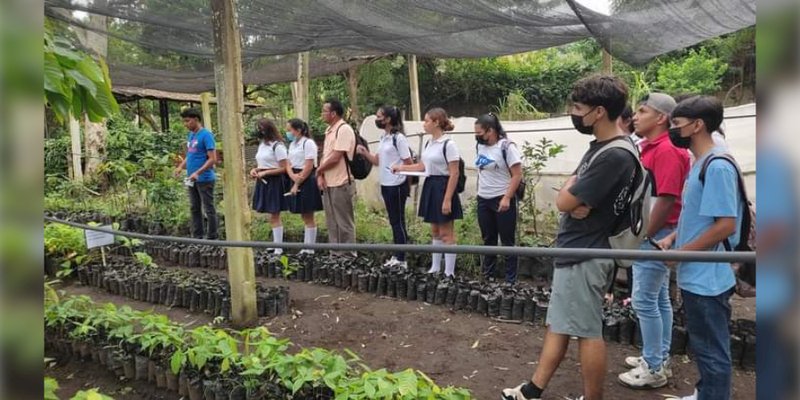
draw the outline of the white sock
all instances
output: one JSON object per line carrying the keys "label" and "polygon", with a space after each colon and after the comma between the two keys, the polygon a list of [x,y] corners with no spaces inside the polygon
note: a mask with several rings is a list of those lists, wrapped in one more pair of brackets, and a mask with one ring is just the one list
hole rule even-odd
{"label": "white sock", "polygon": [[[282,226],[278,227],[272,228],[273,238],[273,242],[278,243],[282,243],[283,241],[283,227]],[[275,254],[281,254],[283,253],[283,249],[279,248],[275,248]]]}
{"label": "white sock", "polygon": [[444,257],[445,257],[445,276],[449,276],[453,277],[454,275],[456,258],[456,254],[452,253],[446,253]]}
{"label": "white sock", "polygon": [[[436,273],[440,271],[441,265],[442,253],[432,253],[432,263],[431,267],[427,273]],[[441,245],[443,242],[437,239],[432,239],[432,245]]]}
{"label": "white sock", "polygon": [[[318,227],[306,227],[305,229],[304,240],[304,244],[313,244],[316,242],[317,228]],[[314,254],[314,250],[306,249],[305,252],[310,254]]]}

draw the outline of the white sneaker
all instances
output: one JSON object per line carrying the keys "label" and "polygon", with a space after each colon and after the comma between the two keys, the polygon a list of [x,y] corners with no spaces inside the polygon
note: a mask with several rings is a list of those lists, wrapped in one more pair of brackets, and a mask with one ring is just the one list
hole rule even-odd
{"label": "white sneaker", "polygon": [[[643,357],[638,357],[633,356],[625,358],[625,363],[628,367],[633,368],[637,368],[644,364],[645,368],[650,367],[646,363]],[[667,378],[672,378],[673,374],[671,367],[671,357],[668,357],[663,360],[662,367]]]}
{"label": "white sneaker", "polygon": [[507,388],[502,391],[501,396],[501,400],[542,400],[540,399],[529,399],[525,397],[522,393],[521,389],[525,384],[525,382],[513,388]]}
{"label": "white sneaker", "polygon": [[396,265],[400,262],[395,258],[397,257],[393,256],[382,265],[385,267],[391,267]]}
{"label": "white sneaker", "polygon": [[645,364],[633,369],[618,376],[619,380],[623,385],[636,389],[651,389],[663,387],[667,384],[667,378],[663,370],[663,367],[658,370],[650,370]]}
{"label": "white sneaker", "polygon": [[398,261],[396,265],[396,266],[404,269],[408,269],[408,266],[406,261]]}
{"label": "white sneaker", "polygon": [[698,393],[696,389],[695,389],[692,395],[688,396],[681,397],[679,400],[697,400]]}

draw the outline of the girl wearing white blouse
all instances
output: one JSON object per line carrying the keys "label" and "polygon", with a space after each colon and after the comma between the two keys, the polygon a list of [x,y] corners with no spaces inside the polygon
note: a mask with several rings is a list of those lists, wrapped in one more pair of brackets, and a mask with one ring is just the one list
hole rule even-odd
{"label": "girl wearing white blouse", "polygon": [[[421,155],[421,163],[406,165],[396,165],[391,168],[394,172],[407,171],[425,172],[426,176],[421,196],[418,215],[431,225],[432,236],[434,245],[454,245],[456,241],[454,226],[454,220],[463,218],[463,213],[459,196],[456,190],[459,174],[459,165],[460,155],[456,145],[444,132],[453,130],[454,126],[443,109],[439,108],[433,108],[426,113],[423,128],[432,138],[427,144]],[[453,278],[455,269],[456,253],[445,253],[445,275]],[[428,273],[439,273],[441,266],[441,253],[432,253],[432,265]]]}
{"label": "girl wearing white blouse", "polygon": [[[474,126],[476,142],[476,156],[475,165],[478,171],[477,215],[484,245],[497,246],[499,236],[502,246],[514,246],[518,211],[517,191],[522,178],[522,159],[517,145],[509,140],[497,117],[492,112],[481,116],[477,119]],[[506,282],[515,284],[517,269],[517,256],[506,256]],[[484,255],[483,260],[483,274],[485,278],[492,278],[495,272],[497,255]]]}
{"label": "girl wearing white blouse", "polygon": [[[381,137],[378,153],[372,155],[368,149],[362,146],[357,146],[357,152],[365,157],[374,165],[379,166],[381,191],[393,233],[394,244],[406,244],[408,239],[407,234],[405,216],[405,210],[406,200],[409,195],[409,184],[406,176],[394,174],[391,169],[392,165],[411,164],[412,162],[409,146],[403,131],[403,123],[400,111],[397,107],[387,105],[377,109],[375,124],[379,129],[383,129],[384,133]],[[388,267],[396,266],[407,268],[404,252],[397,252],[383,265]]]}
{"label": "girl wearing white blouse", "polygon": [[[288,198],[288,207],[290,212],[301,215],[305,226],[304,237],[304,244],[315,244],[317,235],[317,229],[314,217],[315,212],[323,210],[321,195],[316,182],[315,168],[318,152],[318,147],[310,135],[308,124],[300,119],[290,119],[287,124],[287,139],[291,142],[288,155],[289,161],[286,166],[286,170],[291,186],[290,190],[291,194]],[[314,254],[313,250],[304,249],[299,253],[307,253]]]}
{"label": "girl wearing white blouse", "polygon": [[[257,166],[250,171],[250,176],[256,181],[252,205],[253,211],[270,214],[270,220],[273,236],[273,243],[283,243],[283,228],[280,213],[287,209],[287,202],[284,196],[288,186],[286,173],[287,155],[287,149],[277,128],[271,120],[262,119],[258,122],[256,135],[260,142],[255,158]],[[278,248],[274,253],[282,255],[282,249]]]}

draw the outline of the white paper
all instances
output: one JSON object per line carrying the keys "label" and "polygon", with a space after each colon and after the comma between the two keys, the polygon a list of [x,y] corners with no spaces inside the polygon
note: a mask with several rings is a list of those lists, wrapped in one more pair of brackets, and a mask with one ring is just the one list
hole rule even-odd
{"label": "white paper", "polygon": [[[87,247],[89,249],[110,245],[114,244],[114,235],[109,233],[102,232],[96,231],[85,230],[85,235]],[[108,229],[112,229],[112,225],[107,225],[103,226],[100,226],[100,228]]]}
{"label": "white paper", "polygon": [[398,175],[411,176],[423,177],[427,177],[427,173],[426,172],[408,171],[400,171],[402,172],[397,172]]}

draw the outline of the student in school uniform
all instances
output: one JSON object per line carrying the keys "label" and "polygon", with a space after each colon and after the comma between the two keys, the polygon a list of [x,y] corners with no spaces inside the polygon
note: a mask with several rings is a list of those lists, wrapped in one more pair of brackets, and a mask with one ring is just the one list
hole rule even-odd
{"label": "student in school uniform", "polygon": [[[404,133],[402,117],[397,107],[387,105],[381,107],[377,110],[375,123],[378,128],[384,130],[380,140],[378,153],[372,155],[368,149],[362,146],[357,146],[357,152],[363,155],[374,165],[378,166],[380,171],[379,179],[381,187],[381,191],[393,233],[394,244],[406,244],[408,239],[405,217],[405,210],[406,200],[409,195],[409,184],[406,176],[392,173],[391,167],[395,165],[412,163],[410,148]],[[407,268],[404,252],[397,252],[383,265],[387,267],[397,266]]]}
{"label": "student in school uniform", "polygon": [[[317,235],[317,228],[314,217],[315,212],[323,210],[321,194],[316,182],[315,166],[319,149],[311,137],[308,124],[302,120],[297,118],[288,120],[286,136],[290,143],[288,151],[288,161],[286,165],[286,173],[289,179],[291,197],[287,197],[288,209],[292,214],[300,214],[304,223],[304,244],[315,244]],[[313,254],[314,250],[304,249],[299,252]]]}
{"label": "student in school uniform", "polygon": [[[259,146],[255,157],[257,166],[250,171],[250,176],[256,181],[252,205],[252,209],[257,212],[269,214],[274,243],[283,243],[283,228],[280,214],[287,209],[287,202],[284,195],[287,190],[286,180],[287,150],[282,137],[274,123],[266,119],[258,120],[256,136],[259,140]],[[276,248],[274,253],[282,255],[282,249]]]}
{"label": "student in school uniform", "polygon": [[[516,193],[522,179],[522,158],[516,145],[509,140],[497,116],[489,112],[479,117],[475,123],[476,153],[475,165],[478,170],[478,180],[477,207],[478,221],[484,245],[497,246],[499,235],[502,246],[514,246],[518,211],[518,201]],[[494,276],[497,260],[497,255],[484,255],[483,260],[483,277],[488,280]],[[517,276],[517,256],[506,256],[506,283],[515,283]]]}
{"label": "student in school uniform", "polygon": [[[445,132],[454,130],[454,126],[443,109],[435,108],[426,113],[423,126],[425,132],[432,136],[421,155],[421,163],[406,165],[396,165],[392,167],[392,172],[411,171],[425,172],[426,176],[421,196],[418,215],[426,222],[431,224],[432,238],[432,245],[454,245],[456,241],[454,226],[454,220],[463,218],[463,213],[459,196],[456,191],[459,175],[459,166],[460,156],[457,146]],[[445,277],[454,277],[455,269],[456,253],[445,253]],[[432,253],[432,265],[428,273],[438,273],[441,268],[442,253]]]}

